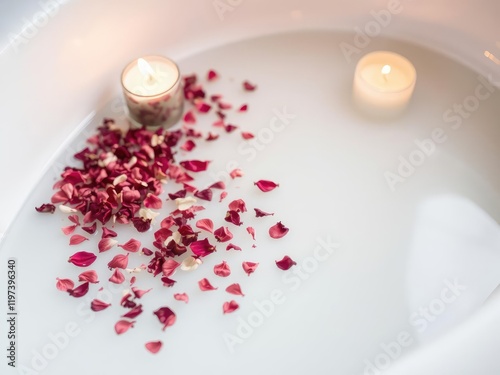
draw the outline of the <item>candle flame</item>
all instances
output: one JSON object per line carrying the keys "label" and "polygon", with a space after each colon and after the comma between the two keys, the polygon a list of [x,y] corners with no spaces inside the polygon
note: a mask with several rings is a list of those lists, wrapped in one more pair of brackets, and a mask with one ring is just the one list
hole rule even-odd
{"label": "candle flame", "polygon": [[155,73],[152,67],[145,59],[139,57],[138,62],[138,68],[141,73],[149,82],[154,81],[156,81],[155,77]]}
{"label": "candle flame", "polygon": [[381,71],[384,76],[388,75],[391,71],[391,66],[389,65],[384,65],[381,70]]}

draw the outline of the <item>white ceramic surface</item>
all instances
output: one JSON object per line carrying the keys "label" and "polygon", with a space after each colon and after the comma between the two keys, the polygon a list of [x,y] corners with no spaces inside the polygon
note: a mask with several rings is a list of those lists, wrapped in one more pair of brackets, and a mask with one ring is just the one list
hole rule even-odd
{"label": "white ceramic surface", "polygon": [[[309,181],[335,171],[327,185],[312,184],[327,197],[326,208],[318,218],[321,227],[304,227],[306,235],[292,238],[297,257],[301,257],[299,244],[308,250],[314,243],[310,235],[329,233],[341,242],[342,251],[301,290],[289,296],[287,306],[243,346],[244,352],[232,357],[218,345],[203,363],[214,363],[214,357],[238,368],[250,358],[256,362],[243,370],[269,372],[273,365],[262,357],[262,346],[277,354],[269,361],[293,358],[297,361],[283,361],[297,374],[302,367],[314,362],[318,373],[362,373],[365,359],[371,361],[381,353],[380,343],[387,343],[408,327],[408,315],[412,313],[412,289],[419,286],[409,276],[414,263],[406,263],[419,196],[453,193],[466,198],[498,223],[498,130],[494,121],[498,116],[498,92],[467,120],[459,131],[450,131],[450,139],[392,194],[383,180],[384,170],[397,168],[398,156],[413,152],[415,138],[428,137],[433,128],[443,125],[442,114],[455,102],[462,102],[478,85],[476,74],[415,46],[394,44],[377,37],[360,53],[395,46],[417,64],[419,77],[415,98],[403,126],[374,126],[350,110],[350,84],[356,60],[349,62],[341,55],[340,42],[352,43],[355,35],[323,36],[328,42],[302,38],[300,54],[294,47],[296,41],[270,46],[271,40],[211,52],[212,47],[258,35],[288,30],[364,28],[374,17],[369,13],[387,8],[387,2],[367,1],[362,4],[340,1],[285,2],[245,1],[220,18],[210,1],[147,1],[141,3],[122,1],[70,1],[58,8],[54,16],[16,49],[8,45],[10,33],[20,33],[24,17],[31,19],[41,8],[40,2],[1,3],[0,68],[2,74],[1,105],[0,168],[4,182],[1,200],[0,230],[5,230],[32,188],[38,186],[2,247],[2,260],[14,253],[23,261],[21,303],[26,306],[21,326],[23,355],[44,346],[48,334],[75,317],[74,304],[58,304],[53,312],[50,306],[34,316],[33,311],[61,297],[49,285],[60,264],[52,264],[37,276],[40,267],[26,258],[53,229],[54,223],[38,222],[48,231],[20,243],[33,212],[31,207],[49,192],[48,183],[57,151],[75,130],[80,129],[105,105],[113,107],[113,99],[121,97],[118,76],[126,61],[143,54],[160,52],[179,60],[186,71],[200,71],[212,65],[243,79],[251,72],[259,82],[269,82],[268,91],[261,90],[255,104],[268,106],[254,113],[256,130],[272,116],[272,110],[285,104],[301,113],[293,130],[274,142],[272,150],[264,151],[250,168],[263,172],[271,166],[261,161],[268,154],[280,168],[271,172],[294,186],[282,198],[292,202],[311,190]],[[498,76],[498,65],[483,56],[486,49],[499,56],[498,2],[408,1],[381,34],[412,41],[450,56],[484,75]],[[443,330],[431,344],[416,345],[388,370],[393,374],[498,373],[500,368],[493,348],[500,345],[498,305],[493,302],[452,330]],[[96,351],[96,362],[101,357],[106,365],[132,369],[138,362],[114,360],[133,349],[126,341],[102,334],[113,320],[85,325],[81,335],[45,373],[66,373],[70,362],[88,364],[91,360],[79,357],[97,337],[116,346],[112,354]],[[311,179],[296,180],[294,163],[289,164],[290,146],[301,147],[307,137],[313,137],[303,163],[319,163],[323,170],[309,171]],[[220,324],[209,330],[205,321],[200,322],[197,344],[200,348],[222,332]],[[289,325],[314,312],[320,306],[316,324],[299,326],[291,339]],[[261,279],[255,287],[257,300],[267,297],[271,281]],[[191,344],[179,326],[175,333],[178,352]],[[301,229],[305,225],[286,203],[281,211]],[[192,54],[205,50],[210,50],[202,65]],[[153,366],[168,360],[169,353],[149,363]],[[463,306],[473,314],[481,301]],[[299,78],[299,72],[311,70],[311,79]],[[297,211],[312,209],[299,199]],[[429,290],[428,299],[421,292],[419,299],[431,301],[436,296]],[[53,238],[54,246],[65,246],[63,240]],[[493,242],[486,251],[497,255]],[[325,330],[320,321],[334,321]],[[290,56],[299,61],[299,66],[290,64]],[[301,91],[293,90],[302,79]],[[45,169],[45,179],[36,184]],[[296,354],[308,343],[305,353]],[[281,338],[273,345],[274,334]],[[310,136],[309,127],[318,130]],[[491,282],[481,292],[491,289]],[[467,258],[456,261],[463,265]]]}

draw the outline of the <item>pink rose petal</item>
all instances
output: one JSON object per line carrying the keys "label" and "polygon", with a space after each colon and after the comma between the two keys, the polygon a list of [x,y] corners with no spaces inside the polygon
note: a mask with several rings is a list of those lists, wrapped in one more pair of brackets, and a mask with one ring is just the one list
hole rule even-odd
{"label": "pink rose petal", "polygon": [[244,270],[247,274],[248,275],[252,274],[256,269],[258,267],[259,263],[249,262],[244,262],[243,261],[242,266]]}
{"label": "pink rose petal", "polygon": [[69,226],[63,227],[61,228],[64,234],[67,235],[68,235],[74,232],[77,226],[78,225],[71,225]]}
{"label": "pink rose petal", "polygon": [[207,170],[208,164],[211,162],[207,161],[191,160],[189,161],[183,161],[179,163],[183,168],[189,171],[194,172],[199,172]]}
{"label": "pink rose petal", "polygon": [[161,209],[162,207],[162,200],[156,196],[150,193],[146,196],[146,197],[144,201],[144,205],[146,208],[157,209]]}
{"label": "pink rose petal", "polygon": [[86,282],[73,289],[68,289],[67,292],[72,296],[76,298],[78,298],[82,297],[88,293],[89,289],[89,284],[90,283]]}
{"label": "pink rose petal", "polygon": [[281,222],[279,222],[273,226],[269,229],[269,234],[272,238],[277,239],[284,237],[288,232],[290,228],[286,228]]}
{"label": "pink rose petal", "polygon": [[247,211],[245,203],[242,199],[238,199],[233,201],[228,205],[229,209],[238,212],[245,212]]}
{"label": "pink rose petal", "polygon": [[187,294],[185,293],[178,293],[174,294],[174,299],[179,300],[177,301],[182,301],[186,303],[190,302],[189,301],[189,298]]}
{"label": "pink rose petal", "polygon": [[162,347],[162,341],[150,341],[152,342],[147,342],[145,345],[146,349],[153,354],[155,354],[159,352]]}
{"label": "pink rose petal", "polygon": [[222,190],[226,188],[225,183],[223,181],[219,181],[215,183],[210,186],[209,188],[217,189],[221,189]]}
{"label": "pink rose petal", "polygon": [[246,81],[243,82],[243,87],[245,91],[253,91],[255,90],[257,86],[253,84],[246,80]]}
{"label": "pink rose petal", "polygon": [[183,121],[188,124],[195,124],[196,122],[196,117],[192,111],[188,111],[185,115],[184,114]]}
{"label": "pink rose petal", "polygon": [[241,133],[243,138],[243,139],[247,140],[255,138],[254,134],[249,132],[243,132]]}
{"label": "pink rose petal", "polygon": [[117,237],[117,233],[114,231],[103,226],[102,231],[103,229],[102,238],[104,238]]}
{"label": "pink rose petal", "polygon": [[233,179],[240,177],[242,177],[244,174],[242,170],[238,168],[233,170],[230,173],[230,177]]}
{"label": "pink rose petal", "polygon": [[88,226],[83,226],[81,229],[90,234],[94,234],[96,232],[97,226],[96,222],[95,221],[92,225]]}
{"label": "pink rose petal", "polygon": [[174,324],[176,320],[176,316],[175,314],[170,308],[166,307],[162,307],[155,311],[154,312],[161,324],[163,324],[163,330],[164,330],[168,327],[173,325]]}
{"label": "pink rose petal", "polygon": [[223,305],[223,312],[224,314],[231,313],[238,309],[239,307],[238,303],[236,301],[232,300],[228,302],[225,302]]}
{"label": "pink rose petal", "polygon": [[213,194],[211,189],[209,188],[206,189],[198,191],[195,192],[194,196],[203,200],[210,201],[212,200],[212,196]]}
{"label": "pink rose petal", "polygon": [[226,249],[227,251],[231,250],[235,250],[240,251],[242,250],[242,248],[238,246],[231,243],[227,245]]}
{"label": "pink rose petal", "polygon": [[279,184],[277,184],[271,181],[267,180],[260,180],[254,183],[260,190],[264,192],[268,192],[273,190],[277,187],[279,187]]}
{"label": "pink rose petal", "polygon": [[241,221],[241,219],[239,213],[236,211],[231,210],[226,212],[225,221],[229,222],[237,226],[239,226],[243,224]]}
{"label": "pink rose petal", "polygon": [[255,240],[256,233],[255,232],[254,228],[249,226],[249,227],[246,228],[247,232],[251,235],[253,240]]}
{"label": "pink rose petal", "polygon": [[191,251],[192,249],[193,254],[199,257],[204,257],[212,253],[216,250],[214,246],[210,244],[207,238],[205,238],[205,239],[193,242],[190,245]]}
{"label": "pink rose petal", "polygon": [[185,151],[189,152],[193,150],[196,146],[196,143],[192,140],[187,140],[180,148]]}
{"label": "pink rose petal", "polygon": [[102,311],[112,305],[108,303],[106,303],[98,299],[95,299],[91,301],[91,310],[95,312]]}
{"label": "pink rose petal", "polygon": [[122,284],[125,280],[125,278],[122,272],[117,268],[115,268],[113,273],[111,277],[109,279],[110,282],[117,284]]}
{"label": "pink rose petal", "polygon": [[119,320],[115,325],[115,332],[119,335],[124,333],[128,331],[129,329],[134,327],[134,325],[135,321],[130,322],[125,320]]}
{"label": "pink rose petal", "polygon": [[131,287],[132,291],[135,297],[136,298],[140,299],[143,295],[151,291],[151,289],[146,290],[142,290],[135,287]]}
{"label": "pink rose petal", "polygon": [[291,268],[292,266],[297,264],[296,262],[292,260],[289,256],[284,256],[280,261],[276,261],[276,266],[282,270],[287,270]]}
{"label": "pink rose petal", "polygon": [[83,242],[88,240],[89,239],[85,237],[77,234],[71,236],[69,244],[72,245],[77,245],[82,243]]}
{"label": "pink rose petal", "polygon": [[128,264],[128,254],[122,255],[124,254],[118,254],[108,263],[108,267],[111,269],[118,268],[122,269],[126,269]]}
{"label": "pink rose petal", "polygon": [[141,314],[143,312],[142,305],[138,305],[134,307],[129,311],[123,315],[121,316],[124,318],[134,319],[135,318]]}
{"label": "pink rose petal", "polygon": [[78,276],[78,280],[81,281],[85,281],[91,283],[98,283],[98,275],[96,271],[92,270],[88,270],[83,272]]}
{"label": "pink rose petal", "polygon": [[226,277],[230,275],[231,273],[231,271],[229,266],[224,260],[223,262],[214,266],[214,273],[218,276],[222,277]]}
{"label": "pink rose petal", "polygon": [[180,263],[172,259],[169,259],[165,261],[162,266],[162,272],[164,276],[169,277],[173,275],[178,267],[180,266]]}
{"label": "pink rose petal", "polygon": [[141,247],[141,242],[137,240],[132,238],[124,244],[122,245],[118,245],[118,247],[120,247],[127,251],[132,252],[138,252]]}
{"label": "pink rose petal", "polygon": [[255,216],[258,217],[262,217],[267,216],[274,215],[274,213],[268,213],[261,210],[257,208],[254,208],[255,212]]}
{"label": "pink rose petal", "polygon": [[51,204],[43,204],[39,207],[35,207],[36,211],[42,213],[49,213],[53,214],[54,213],[56,208],[55,205]]}
{"label": "pink rose petal", "polygon": [[72,263],[76,266],[81,267],[86,267],[91,265],[96,259],[97,258],[95,254],[83,251],[81,251],[76,253],[69,257],[68,262]]}
{"label": "pink rose petal", "polygon": [[214,235],[217,241],[220,242],[225,242],[231,240],[233,237],[232,233],[229,231],[228,227],[221,227],[214,231]]}
{"label": "pink rose petal", "polygon": [[236,283],[233,283],[226,288],[226,292],[230,293],[231,294],[242,296],[244,296],[244,295],[241,290],[240,284]]}
{"label": "pink rose petal", "polygon": [[99,241],[98,246],[99,252],[104,252],[109,250],[113,247],[119,242],[111,238],[103,238]]}
{"label": "pink rose petal", "polygon": [[226,198],[228,194],[226,191],[222,191],[224,192],[221,192],[219,202],[223,202],[221,201]]}
{"label": "pink rose petal", "polygon": [[72,280],[68,279],[63,279],[57,278],[56,287],[59,290],[64,292],[74,288],[74,283]]}
{"label": "pink rose petal", "polygon": [[208,219],[201,219],[196,222],[196,227],[200,229],[204,230],[208,232],[213,233],[213,224],[212,220]]}
{"label": "pink rose petal", "polygon": [[217,287],[212,286],[208,279],[204,278],[198,282],[199,287],[201,291],[210,291],[218,289]]}

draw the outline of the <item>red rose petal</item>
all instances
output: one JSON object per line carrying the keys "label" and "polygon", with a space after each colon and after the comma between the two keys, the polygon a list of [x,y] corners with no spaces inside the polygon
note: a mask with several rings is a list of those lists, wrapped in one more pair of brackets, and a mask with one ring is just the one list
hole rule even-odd
{"label": "red rose petal", "polygon": [[97,258],[95,254],[83,251],[81,251],[76,253],[69,257],[68,262],[72,263],[76,266],[81,267],[86,267],[92,264],[96,259]]}
{"label": "red rose petal", "polygon": [[214,141],[218,139],[219,137],[219,135],[218,134],[214,134],[211,132],[209,132],[208,137],[207,135],[206,141]]}
{"label": "red rose petal", "polygon": [[43,204],[39,207],[35,207],[35,209],[37,212],[44,213],[49,213],[53,214],[54,213],[56,208],[55,205],[51,204]]}
{"label": "red rose petal", "polygon": [[288,232],[290,228],[286,228],[281,222],[279,222],[273,226],[269,229],[269,234],[272,238],[277,239],[284,237]]}
{"label": "red rose petal", "polygon": [[214,70],[212,70],[212,69],[208,71],[207,75],[207,79],[208,81],[212,81],[218,78],[219,77],[218,73]]}
{"label": "red rose petal", "polygon": [[255,271],[259,264],[260,263],[248,262],[244,262],[243,261],[242,266],[245,272],[249,275]]}
{"label": "red rose petal", "polygon": [[118,245],[118,247],[120,247],[127,251],[132,252],[138,252],[141,246],[141,242],[137,240],[132,238],[124,244],[122,245]]}
{"label": "red rose petal", "polygon": [[282,270],[287,270],[291,268],[292,266],[297,264],[296,262],[292,260],[289,256],[284,256],[280,261],[276,261],[276,266]]}
{"label": "red rose petal", "polygon": [[162,277],[161,280],[163,284],[163,286],[168,287],[173,287],[176,282],[176,281],[171,279],[167,277]]}
{"label": "red rose petal", "polygon": [[94,234],[96,232],[97,226],[95,221],[92,225],[88,226],[83,226],[81,229],[90,234]]}
{"label": "red rose petal", "polygon": [[237,283],[233,283],[226,288],[226,292],[230,293],[231,294],[242,296],[244,296],[244,294],[242,293],[240,285]]}
{"label": "red rose petal", "polygon": [[277,184],[271,181],[267,180],[260,180],[254,183],[260,190],[264,192],[268,192],[273,190],[277,187],[279,187],[279,184]]}
{"label": "red rose petal", "polygon": [[197,191],[194,194],[194,196],[203,200],[210,201],[212,200],[212,190],[209,188],[203,190]]}
{"label": "red rose petal", "polygon": [[90,283],[86,282],[73,289],[68,289],[67,292],[72,296],[76,298],[78,298],[82,297],[88,293],[89,289],[89,284]]}
{"label": "red rose petal", "polygon": [[253,240],[255,240],[255,236],[256,234],[254,228],[249,226],[249,227],[246,228],[247,232],[252,236]]}
{"label": "red rose petal", "polygon": [[137,305],[128,312],[121,317],[126,318],[133,319],[140,315],[143,311],[142,309],[142,305]]}
{"label": "red rose petal", "polygon": [[195,142],[191,140],[187,140],[180,148],[185,151],[189,152],[193,150],[196,146],[196,144]]}
{"label": "red rose petal", "polygon": [[221,201],[226,198],[228,194],[226,191],[222,191],[224,192],[221,192],[219,202],[223,202]]}
{"label": "red rose petal", "polygon": [[210,96],[210,100],[213,102],[218,102],[222,97],[222,95],[216,94]]}
{"label": "red rose petal", "polygon": [[114,231],[103,226],[102,231],[103,229],[102,238],[104,238],[117,237],[117,233]]}
{"label": "red rose petal", "polygon": [[238,309],[239,307],[238,303],[236,301],[232,300],[228,302],[225,302],[223,305],[223,312],[224,314],[231,313]]}
{"label": "red rose petal", "polygon": [[117,284],[122,284],[125,280],[125,278],[122,272],[117,268],[116,267],[112,275],[109,279],[110,282]]}
{"label": "red rose petal", "polygon": [[211,107],[212,106],[203,101],[197,101],[195,105],[198,112],[202,113],[206,113],[210,111]]}
{"label": "red rose petal", "polygon": [[231,240],[233,237],[232,233],[229,231],[228,227],[221,227],[214,231],[214,235],[217,241],[220,242],[225,242]]}
{"label": "red rose petal", "polygon": [[61,228],[64,234],[67,235],[68,235],[74,232],[77,226],[78,225],[71,225],[69,226],[68,226]]}
{"label": "red rose petal", "polygon": [[113,247],[119,242],[111,238],[103,238],[99,241],[98,246],[99,252],[104,252],[109,250]]}
{"label": "red rose petal", "polygon": [[212,286],[208,279],[204,278],[198,282],[199,287],[201,291],[210,291],[218,289],[217,287]]}
{"label": "red rose petal", "polygon": [[68,219],[76,225],[79,226],[80,224],[80,220],[78,215],[70,215],[69,214]]}
{"label": "red rose petal", "polygon": [[182,301],[186,303],[190,302],[189,301],[189,298],[187,294],[185,293],[178,293],[174,294],[174,299],[179,300],[177,301]]}
{"label": "red rose petal", "polygon": [[74,283],[72,280],[68,279],[63,279],[57,278],[56,287],[59,290],[64,292],[74,288]]}
{"label": "red rose petal", "polygon": [[118,254],[108,263],[108,267],[112,269],[115,268],[126,269],[128,264],[128,254],[122,255],[124,254]]}
{"label": "red rose petal", "polygon": [[207,238],[205,238],[205,239],[192,242],[189,246],[193,253],[195,255],[199,257],[204,257],[212,253],[216,250],[214,246],[210,244]]}
{"label": "red rose petal", "polygon": [[72,245],[77,245],[82,243],[83,242],[88,240],[89,239],[85,237],[77,234],[76,234],[72,236],[71,236],[69,244]]}
{"label": "red rose petal", "polygon": [[242,249],[242,248],[238,246],[231,243],[227,245],[226,250],[230,250],[235,249],[233,250],[241,251]]}
{"label": "red rose petal", "polygon": [[153,354],[155,354],[159,352],[159,351],[162,347],[162,342],[160,341],[150,341],[152,342],[147,342],[145,345],[146,349]]}
{"label": "red rose petal", "polygon": [[187,161],[183,161],[179,163],[183,168],[189,171],[194,172],[199,172],[204,171],[207,169],[208,165],[210,162],[208,161],[191,160]]}
{"label": "red rose petal", "polygon": [[223,181],[219,181],[215,183],[210,186],[209,188],[220,189],[222,190],[226,188],[225,183]]}
{"label": "red rose petal", "polygon": [[245,212],[247,211],[245,202],[241,199],[238,199],[233,201],[228,205],[229,209],[238,212]]}
{"label": "red rose petal", "polygon": [[142,296],[152,290],[150,289],[146,290],[142,290],[135,287],[131,287],[132,291],[135,297],[136,298],[140,299]]}
{"label": "red rose petal", "polygon": [[247,140],[255,138],[256,137],[252,134],[254,133],[247,132],[243,132],[242,133],[241,132],[243,139]]}
{"label": "red rose petal", "polygon": [[179,263],[172,259],[169,259],[165,261],[162,266],[162,272],[164,276],[169,277],[173,275],[178,267],[180,266],[180,263]]}
{"label": "red rose petal", "polygon": [[223,262],[214,266],[214,273],[218,276],[222,277],[226,277],[230,275],[231,273],[230,268],[226,262],[224,260]]}
{"label": "red rose petal", "polygon": [[115,332],[119,335],[124,333],[128,331],[129,329],[134,327],[134,325],[135,321],[130,322],[125,320],[119,320],[115,325]]}
{"label": "red rose petal", "polygon": [[108,303],[106,303],[98,299],[95,299],[91,301],[91,310],[95,312],[102,311],[112,305]]}
{"label": "red rose petal", "polygon": [[243,87],[245,91],[253,91],[255,90],[257,86],[253,84],[246,80],[246,81],[243,82]]}
{"label": "red rose petal", "polygon": [[85,281],[91,283],[98,283],[98,275],[96,271],[92,270],[88,270],[83,272],[78,276],[78,280],[81,281]]}
{"label": "red rose petal", "polygon": [[225,221],[229,222],[237,226],[239,226],[243,224],[241,221],[239,213],[236,211],[231,210],[226,212]]}
{"label": "red rose petal", "polygon": [[163,324],[163,330],[164,330],[168,327],[173,325],[174,324],[176,320],[176,316],[175,314],[170,308],[166,307],[162,307],[155,311],[154,310],[154,314],[158,317],[159,321]]}
{"label": "red rose petal", "polygon": [[212,220],[208,219],[201,219],[196,222],[196,227],[200,229],[204,230],[208,232],[213,233],[213,224]]}
{"label": "red rose petal", "polygon": [[267,216],[274,215],[274,213],[268,213],[261,210],[257,208],[254,208],[255,212],[255,216],[258,217],[262,217]]}
{"label": "red rose petal", "polygon": [[196,122],[196,117],[192,111],[188,111],[185,115],[184,114],[183,121],[188,124],[195,124]]}
{"label": "red rose petal", "polygon": [[240,177],[242,177],[244,174],[242,170],[238,168],[233,170],[230,173],[230,177],[233,179]]}
{"label": "red rose petal", "polygon": [[224,128],[227,133],[231,133],[232,132],[238,128],[239,127],[231,124],[228,124],[224,126]]}
{"label": "red rose petal", "polygon": [[146,208],[157,209],[161,209],[162,207],[162,200],[156,196],[150,193],[146,196],[146,197],[144,201],[144,205]]}
{"label": "red rose petal", "polygon": [[248,105],[246,104],[243,105],[242,104],[238,110],[240,112],[246,112],[248,109]]}

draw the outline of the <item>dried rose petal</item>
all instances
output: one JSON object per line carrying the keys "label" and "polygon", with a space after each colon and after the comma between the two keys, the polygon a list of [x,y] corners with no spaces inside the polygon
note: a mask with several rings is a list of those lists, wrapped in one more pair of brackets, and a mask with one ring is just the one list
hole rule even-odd
{"label": "dried rose petal", "polygon": [[195,172],[199,172],[207,170],[208,164],[211,162],[207,161],[191,160],[189,161],[183,161],[179,163],[183,168],[189,171]]}
{"label": "dried rose petal", "polygon": [[212,220],[208,219],[201,219],[196,222],[196,227],[203,230],[213,233],[213,224]]}
{"label": "dried rose petal", "polygon": [[141,217],[135,217],[131,219],[132,223],[138,232],[142,233],[147,231],[150,229],[151,225],[152,219],[145,219]]}
{"label": "dried rose petal", "polygon": [[136,298],[140,299],[142,296],[152,290],[150,289],[146,290],[142,290],[135,287],[131,287],[132,291],[135,297]]}
{"label": "dried rose petal", "polygon": [[59,208],[61,212],[66,213],[74,213],[78,212],[77,210],[68,206],[62,204],[57,207]]}
{"label": "dried rose petal", "polygon": [[81,281],[86,281],[90,283],[98,283],[98,276],[96,271],[92,270],[88,270],[83,272],[78,276],[78,280]]}
{"label": "dried rose petal", "polygon": [[208,137],[207,135],[206,141],[214,141],[218,139],[219,137],[219,135],[217,134],[215,134],[211,132],[209,132]]}
{"label": "dried rose petal", "polygon": [[244,262],[243,261],[242,266],[245,272],[249,275],[254,272],[257,267],[258,267],[259,263],[249,262]]}
{"label": "dried rose petal", "polygon": [[279,184],[277,184],[271,181],[267,180],[260,180],[254,183],[260,190],[264,192],[268,192],[273,190],[277,187],[279,187]]}
{"label": "dried rose petal", "polygon": [[192,140],[187,140],[180,148],[185,151],[189,152],[193,150],[196,146],[196,143]]}
{"label": "dried rose petal", "polygon": [[225,302],[223,305],[223,312],[224,314],[231,313],[238,309],[239,307],[238,303],[236,301],[232,300],[228,302]]}
{"label": "dried rose petal", "polygon": [[196,118],[193,112],[194,111],[189,111],[184,115],[183,120],[184,122],[188,124],[195,124],[196,122]]}
{"label": "dried rose petal", "polygon": [[223,96],[219,94],[215,94],[210,96],[210,100],[213,102],[218,102],[222,97]]}
{"label": "dried rose petal", "polygon": [[269,234],[272,238],[277,239],[284,237],[288,232],[290,228],[286,228],[281,222],[279,222],[273,226],[269,229]]}
{"label": "dried rose petal", "polygon": [[249,227],[246,228],[247,232],[251,235],[253,240],[255,240],[255,236],[256,234],[254,228],[249,226]]}
{"label": "dried rose petal", "polygon": [[118,243],[118,241],[111,238],[103,238],[99,241],[98,246],[99,252],[104,252],[109,250],[113,247]]}
{"label": "dried rose petal", "polygon": [[186,258],[181,262],[181,269],[184,271],[191,271],[196,269],[202,263],[201,259],[195,258],[191,256],[190,256]]}
{"label": "dried rose petal", "polygon": [[218,289],[217,287],[212,286],[208,279],[204,278],[198,282],[199,287],[201,291],[210,291]]}
{"label": "dried rose petal", "polygon": [[217,72],[214,70],[212,69],[208,71],[207,75],[207,79],[208,81],[212,81],[218,78],[219,76]]}
{"label": "dried rose petal", "polygon": [[190,208],[197,202],[196,198],[192,197],[187,197],[185,198],[179,198],[175,199],[175,204],[176,202],[177,207],[180,211],[184,211],[189,209]]}
{"label": "dried rose petal", "polygon": [[231,272],[230,269],[229,265],[224,261],[223,262],[214,266],[214,273],[218,276],[225,277],[229,276]]}
{"label": "dried rose petal", "polygon": [[86,267],[92,264],[96,259],[97,258],[95,254],[83,251],[81,251],[76,253],[69,257],[68,262],[72,263],[76,266],[81,267]]}
{"label": "dried rose petal", "polygon": [[232,249],[240,251],[242,250],[242,248],[238,246],[231,243],[227,245],[226,250],[232,250]]}
{"label": "dried rose petal", "polygon": [[108,263],[108,267],[111,269],[115,268],[126,269],[128,264],[128,254],[122,255],[124,254],[118,254]]}
{"label": "dried rose petal", "polygon": [[146,197],[143,203],[146,208],[159,209],[163,208],[162,207],[162,200],[156,196],[150,193],[146,196]]}
{"label": "dried rose petal", "polygon": [[241,221],[239,213],[236,211],[231,210],[226,212],[225,221],[229,222],[237,226],[239,226],[243,224]]}
{"label": "dried rose petal", "polygon": [[210,111],[211,107],[212,106],[203,101],[197,101],[195,105],[198,112],[202,113],[206,113]]}
{"label": "dried rose petal", "polygon": [[176,320],[176,316],[175,314],[170,308],[166,307],[162,307],[155,311],[154,310],[154,314],[158,317],[159,321],[163,324],[163,330],[164,330],[168,327],[173,325],[174,324]]}
{"label": "dried rose petal", "polygon": [[72,236],[71,236],[69,244],[72,245],[76,245],[80,244],[85,241],[89,239],[85,237],[77,234],[76,234]]}
{"label": "dried rose petal", "polygon": [[228,110],[232,108],[232,105],[228,103],[224,102],[223,102],[219,100],[218,102],[218,106],[220,110]]}
{"label": "dried rose petal", "polygon": [[232,132],[238,128],[239,127],[231,124],[228,124],[224,126],[224,128],[227,133],[231,133]]}
{"label": "dried rose petal", "polygon": [[193,253],[194,254],[199,257],[204,257],[214,252],[217,249],[212,245],[210,244],[207,238],[193,242],[189,245]]}
{"label": "dried rose petal", "polygon": [[126,318],[133,319],[140,315],[143,311],[142,309],[142,305],[137,305],[128,312],[121,317]]}
{"label": "dried rose petal", "polygon": [[130,322],[125,320],[119,320],[115,325],[115,332],[119,335],[124,333],[129,330],[129,329],[134,327],[134,325],[135,321]]}
{"label": "dried rose petal", "polygon": [[176,281],[164,276],[164,277],[161,278],[161,280],[163,284],[163,286],[168,287],[173,287],[176,282]]}
{"label": "dried rose petal", "polygon": [[160,341],[150,341],[152,342],[147,342],[145,345],[146,349],[153,354],[155,354],[159,352],[162,347],[162,342]]}
{"label": "dried rose petal", "polygon": [[223,226],[214,231],[214,235],[217,241],[220,242],[225,242],[231,240],[233,237],[232,233],[229,231],[228,227],[223,227]]}
{"label": "dried rose petal", "polygon": [[112,305],[108,303],[106,303],[98,299],[95,299],[91,301],[91,310],[95,312],[102,311]]}
{"label": "dried rose petal", "polygon": [[243,87],[245,91],[253,91],[255,90],[257,86],[253,84],[246,80],[243,83]]}
{"label": "dried rose petal", "polygon": [[210,186],[209,188],[219,189],[223,190],[226,187],[224,182],[223,181],[219,181],[215,183]]}
{"label": "dried rose petal", "polygon": [[120,247],[127,251],[132,252],[138,252],[141,246],[141,242],[137,240],[132,238],[124,244],[122,245],[118,245],[118,247]]}
{"label": "dried rose petal", "polygon": [[78,225],[71,225],[69,226],[68,226],[61,228],[64,234],[67,235],[68,235],[74,232],[77,226]]}
{"label": "dried rose petal", "polygon": [[73,289],[68,289],[67,292],[72,296],[76,298],[78,298],[82,297],[87,294],[87,293],[89,290],[89,284],[90,283],[86,282]]}
{"label": "dried rose petal", "polygon": [[149,249],[144,247],[141,251],[142,254],[148,256],[149,256],[153,255],[153,251]]}
{"label": "dried rose petal", "polygon": [[168,195],[171,200],[176,200],[178,198],[185,198],[186,194],[186,190],[185,189],[181,189],[183,190],[180,190],[175,193],[169,193]]}
{"label": "dried rose petal", "polygon": [[117,233],[114,231],[103,226],[102,231],[103,229],[102,238],[104,238],[117,237]]}
{"label": "dried rose petal", "polygon": [[255,212],[255,216],[258,217],[262,217],[267,216],[274,215],[274,213],[268,213],[261,210],[257,208],[254,208]]}
{"label": "dried rose petal", "polygon": [[246,112],[248,110],[248,106],[247,104],[243,104],[243,106],[242,104],[238,110],[240,112]]}
{"label": "dried rose petal", "polygon": [[178,267],[180,266],[180,263],[179,263],[172,259],[169,259],[165,261],[162,266],[162,272],[164,276],[169,277],[173,275]]}
{"label": "dried rose petal", "polygon": [[277,267],[283,270],[287,270],[291,268],[292,266],[297,264],[296,262],[292,260],[289,256],[284,256],[282,260],[276,262]]}
{"label": "dried rose petal", "polygon": [[88,226],[82,226],[82,228],[81,229],[90,234],[94,234],[96,232],[97,226],[96,222],[95,221],[92,225]]}
{"label": "dried rose petal", "polygon": [[212,190],[209,188],[195,192],[195,197],[205,200],[210,201],[212,200]]}
{"label": "dried rose petal", "polygon": [[72,280],[68,279],[64,279],[56,278],[57,282],[56,284],[56,288],[61,291],[67,291],[74,288],[74,283]]}
{"label": "dried rose petal", "polygon": [[68,218],[71,222],[78,226],[80,225],[80,219],[78,215],[69,215]]}
{"label": "dried rose petal", "polygon": [[111,282],[116,284],[120,284],[124,282],[125,280],[125,278],[121,271],[117,268],[116,267],[112,275],[109,280]]}
{"label": "dried rose petal", "polygon": [[242,199],[238,199],[233,201],[228,205],[229,209],[238,212],[245,212],[247,211],[245,203]]}
{"label": "dried rose petal", "polygon": [[49,213],[53,214],[54,213],[56,208],[55,205],[51,204],[43,204],[39,207],[35,207],[35,209],[37,212],[44,213]]}
{"label": "dried rose petal", "polygon": [[226,191],[222,191],[224,192],[221,192],[219,202],[223,202],[221,201],[226,198],[228,194]]}
{"label": "dried rose petal", "polygon": [[233,283],[226,288],[226,292],[236,295],[244,296],[244,294],[242,293],[240,285],[237,283]]}
{"label": "dried rose petal", "polygon": [[190,302],[189,301],[189,298],[187,294],[185,293],[178,293],[174,294],[174,299],[179,300],[177,301],[182,301],[186,303]]}
{"label": "dried rose petal", "polygon": [[240,177],[242,177],[244,175],[242,170],[238,168],[230,172],[230,177],[233,179]]}

